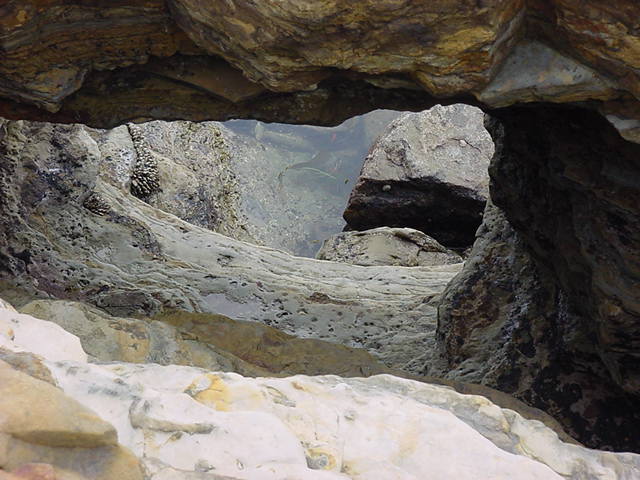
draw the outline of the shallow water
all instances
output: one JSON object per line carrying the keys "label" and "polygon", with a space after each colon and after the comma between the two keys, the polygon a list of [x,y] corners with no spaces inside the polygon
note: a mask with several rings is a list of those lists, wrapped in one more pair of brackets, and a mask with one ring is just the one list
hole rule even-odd
{"label": "shallow water", "polygon": [[[335,127],[323,127],[259,122],[254,120],[233,120],[223,123],[227,128],[239,136],[253,142],[258,142],[266,148],[280,152],[282,163],[272,175],[265,175],[264,181],[275,183],[274,187],[282,192],[281,199],[294,204],[285,212],[293,212],[301,239],[293,246],[285,249],[296,255],[313,257],[326,238],[341,231],[345,225],[342,215],[369,148],[385,127],[403,112],[377,110],[361,116],[354,117]],[[257,202],[251,207],[254,212],[274,207],[265,202]],[[270,216],[268,212],[258,212],[265,218]]]}

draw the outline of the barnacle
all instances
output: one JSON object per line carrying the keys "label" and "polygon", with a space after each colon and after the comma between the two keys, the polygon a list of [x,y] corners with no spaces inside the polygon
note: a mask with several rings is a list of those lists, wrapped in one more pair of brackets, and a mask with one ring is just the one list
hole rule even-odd
{"label": "barnacle", "polygon": [[159,174],[157,162],[151,152],[140,129],[137,125],[131,123],[127,125],[133,142],[134,148],[136,152],[137,160],[131,172],[131,179],[130,190],[133,196],[143,199],[160,190]]}

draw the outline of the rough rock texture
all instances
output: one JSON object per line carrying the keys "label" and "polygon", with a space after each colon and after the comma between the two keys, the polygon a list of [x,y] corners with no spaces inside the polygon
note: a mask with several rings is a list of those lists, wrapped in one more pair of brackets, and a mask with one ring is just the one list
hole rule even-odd
{"label": "rough rock texture", "polygon": [[510,393],[529,404],[548,412],[561,422],[573,436],[588,445],[620,450],[637,450],[637,432],[640,425],[636,398],[623,391],[611,378],[602,363],[592,337],[583,328],[586,319],[571,306],[566,292],[557,282],[552,272],[532,257],[521,234],[513,229],[500,209],[489,203],[476,242],[462,272],[454,278],[443,294],[438,316],[438,336],[446,362],[438,368],[431,368],[428,373],[486,385]]}
{"label": "rough rock texture", "polygon": [[323,244],[316,256],[317,259],[335,261],[364,266],[381,265],[412,266],[429,266],[459,263],[463,261],[462,257],[453,251],[447,249],[430,237],[416,230],[408,228],[397,228],[381,227],[375,229],[358,232],[345,232],[331,236]]}
{"label": "rough rock texture", "polygon": [[481,217],[488,194],[488,165],[494,150],[490,134],[483,128],[483,114],[479,109],[465,105],[454,105],[447,107],[437,106],[425,112],[404,115],[392,123],[372,147],[364,162],[360,176],[351,194],[344,217],[350,227],[360,230],[384,226],[415,228],[427,234],[446,246],[465,247],[473,243],[474,233],[481,222]]}
{"label": "rough rock texture", "polygon": [[118,478],[125,480],[142,480],[144,476],[138,460],[131,452],[119,445],[115,429],[90,410],[55,387],[16,370],[0,360],[0,469],[12,471],[20,479],[20,472],[25,472],[25,464],[46,461],[49,465],[49,471],[57,476],[47,478],[74,479],[89,478],[99,480]]}
{"label": "rough rock texture", "polygon": [[[55,445],[57,451],[38,445],[22,449],[15,438],[4,445],[12,455],[8,461],[0,455],[0,468],[13,471],[13,476],[5,475],[3,480],[26,478],[72,480],[87,478],[141,478],[137,459],[121,447],[105,466],[105,447],[111,446],[115,438],[114,428],[80,405],[91,408],[115,425],[119,439],[141,458],[146,478],[183,480],[284,479],[376,479],[398,478],[415,479],[436,476],[477,479],[479,471],[494,478],[551,479],[581,479],[595,474],[616,480],[630,478],[640,465],[640,456],[593,451],[560,442],[557,436],[537,421],[526,420],[512,410],[501,409],[482,396],[462,395],[446,387],[403,380],[388,375],[348,380],[336,376],[245,379],[239,375],[211,372],[190,367],[127,364],[93,365],[80,362],[46,360],[57,382],[73,401],[57,389],[1,364],[2,388],[20,388],[22,381],[39,390],[48,390],[29,406],[38,413],[43,407],[52,420],[46,432],[38,431],[38,415],[12,416],[7,424],[15,437],[23,434]],[[59,448],[80,439],[94,448]],[[6,394],[0,403],[4,406],[24,397]],[[94,432],[105,432],[107,445],[101,446],[102,437]],[[46,338],[37,332],[34,339],[44,342]],[[55,339],[64,344],[72,335]],[[69,423],[83,427],[67,431]],[[28,402],[14,407],[23,412]],[[81,464],[87,454],[92,460]],[[84,476],[89,465],[92,474]]]}
{"label": "rough rock texture", "polygon": [[[552,269],[569,298],[569,303],[587,318],[585,330],[593,338],[600,356],[612,379],[630,393],[640,394],[640,292],[637,285],[640,280],[640,182],[640,146],[624,141],[612,127],[598,115],[578,109],[560,107],[534,110],[516,109],[494,113],[503,126],[492,125],[499,147],[499,152],[491,168],[492,182],[492,196],[496,204],[504,209],[510,222],[523,236],[535,256]],[[532,134],[537,136],[534,146],[524,144]]]}
{"label": "rough rock texture", "polygon": [[[345,200],[359,171],[364,154],[373,140],[399,112],[379,111],[351,119],[337,128],[270,125],[254,122],[234,122],[226,126],[219,123],[165,122],[158,121],[124,126],[105,131],[86,128],[85,132],[95,142],[102,158],[99,169],[102,176],[156,208],[171,213],[188,222],[236,239],[280,249],[296,255],[313,256],[324,239],[344,228],[342,214]],[[108,215],[111,206],[99,195],[92,191],[83,201],[83,207],[97,215]]]}
{"label": "rough rock texture", "polygon": [[[435,6],[425,1],[384,3],[368,0],[352,2],[347,5],[336,2],[308,2],[301,4],[295,0],[255,2],[238,2],[234,4],[204,4],[195,0],[176,0],[172,2],[178,23],[196,43],[209,53],[223,55],[233,64],[241,68],[249,78],[276,90],[302,90],[311,88],[328,75],[323,66],[372,74],[391,72],[410,73],[432,93],[449,95],[470,89],[488,79],[506,51],[522,18],[519,0],[492,1],[480,8],[448,2]],[[430,54],[422,55],[428,44]]]}
{"label": "rough rock texture", "polygon": [[20,308],[20,312],[53,322],[79,338],[83,348],[92,359],[100,362],[121,361],[133,363],[155,363],[163,365],[187,365],[216,371],[233,372],[246,376],[280,376],[296,374],[320,375],[329,373],[347,377],[384,373],[391,371],[365,351],[314,339],[299,339],[259,323],[235,321],[221,315],[183,312],[168,312],[150,319],[138,319],[113,317],[98,309],[78,302],[54,300],[36,300]]}
{"label": "rough rock texture", "polygon": [[598,452],[560,442],[554,434],[539,423],[525,420],[513,411],[501,409],[482,397],[461,395],[447,388],[399,379],[387,375],[361,379],[343,379],[335,376],[246,379],[234,374],[210,373],[187,367],[119,364],[104,366],[64,363],[51,366],[64,391],[94,409],[117,426],[120,438],[133,448],[155,476],[169,469],[208,472],[243,479],[278,479],[290,475],[296,478],[323,479],[455,478],[464,479],[581,479],[595,474],[614,479],[632,479],[640,465],[639,455]]}
{"label": "rough rock texture", "polygon": [[[163,322],[166,328],[147,329],[158,352],[145,359],[145,320],[130,319],[115,317],[82,303],[57,300],[36,300],[20,308],[42,318],[37,318],[25,313],[20,316],[20,323],[38,325],[52,321],[66,329],[33,329],[33,338],[15,337],[0,348],[0,359],[22,372],[56,386],[58,386],[49,369],[44,363],[44,359],[67,360],[71,357],[60,357],[59,350],[72,351],[78,343],[78,338],[68,332],[77,333],[83,346],[90,354],[81,356],[95,362],[154,360],[153,363],[166,364],[171,360],[206,369],[216,367],[218,371],[239,373],[244,376],[285,376],[295,374],[324,374],[328,372],[337,372],[346,377],[363,377],[385,373],[418,381],[447,386],[462,394],[481,395],[503,408],[514,410],[527,419],[540,421],[556,432],[564,442],[576,443],[554,419],[540,410],[530,407],[511,396],[484,386],[440,378],[415,376],[401,370],[389,368],[361,349],[352,349],[331,343],[312,339],[299,339],[254,322],[239,322],[214,314],[175,311],[157,315],[151,323]],[[15,310],[5,301],[0,315],[15,316]],[[174,330],[169,326],[174,326],[183,339],[176,341]],[[131,355],[136,348],[142,350],[142,355]],[[28,345],[34,352],[25,349]],[[51,349],[51,343],[58,346]]]}
{"label": "rough rock texture", "polygon": [[[279,251],[245,244],[192,225],[147,204],[131,195],[126,187],[126,173],[115,156],[105,155],[87,128],[20,122],[3,122],[0,149],[0,279],[34,293],[65,299],[86,300],[115,315],[153,314],[166,307],[222,314],[236,319],[258,321],[304,338],[317,338],[369,350],[390,366],[413,371],[421,370],[433,350],[437,296],[461,266],[457,265],[412,268],[392,267],[362,267],[293,257]],[[94,214],[82,204],[89,194],[98,194],[109,208],[107,214]]]}
{"label": "rough rock texture", "polygon": [[482,2],[432,1],[399,1],[305,2],[277,0],[220,2],[182,0],[138,2],[123,0],[105,6],[96,0],[34,2],[26,0],[10,0],[0,12],[0,116],[70,122],[79,121],[96,126],[111,127],[135,118],[204,120],[247,117],[286,122],[333,123],[374,108],[421,109],[433,104],[435,97],[478,98],[485,106],[543,99],[555,102],[598,101],[591,106],[612,117],[622,130],[636,130],[639,119],[639,43],[636,19],[640,17],[640,8],[635,0],[615,0],[604,4],[597,0],[490,0]]}

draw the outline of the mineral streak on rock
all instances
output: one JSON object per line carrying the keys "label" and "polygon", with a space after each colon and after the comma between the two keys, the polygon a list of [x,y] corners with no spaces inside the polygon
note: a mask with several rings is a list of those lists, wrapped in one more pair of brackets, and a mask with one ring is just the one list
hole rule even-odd
{"label": "mineral streak on rock", "polygon": [[[197,0],[145,1],[119,0],[106,6],[96,0],[79,2],[12,0],[0,10],[0,115],[9,118],[83,123],[106,128],[139,118],[209,120],[246,117],[275,121],[332,124],[375,108],[418,109],[434,103],[434,98],[472,101],[474,96],[484,105],[510,104],[544,99],[553,102],[584,101],[593,108],[610,111],[612,102],[621,102],[620,112],[637,105],[640,94],[640,37],[636,18],[640,18],[640,6],[636,0],[488,0],[480,2],[446,0],[435,3],[428,0],[353,0],[349,2],[299,2],[295,0],[208,2]],[[640,120],[635,113],[629,120]]]}

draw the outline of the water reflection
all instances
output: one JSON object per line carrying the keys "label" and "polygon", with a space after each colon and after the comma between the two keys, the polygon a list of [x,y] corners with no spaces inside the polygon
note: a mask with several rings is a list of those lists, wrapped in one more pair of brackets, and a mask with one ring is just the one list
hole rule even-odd
{"label": "water reflection", "polygon": [[[233,120],[224,123],[227,128],[246,141],[260,144],[264,153],[265,162],[270,162],[270,167],[259,173],[263,182],[272,183],[280,202],[291,203],[285,208],[264,199],[255,199],[251,208],[254,213],[258,212],[263,222],[280,223],[280,228],[298,228],[296,242],[290,245],[272,245],[302,256],[314,256],[325,238],[342,230],[344,223],[342,216],[347,200],[360,171],[364,159],[372,143],[388,124],[401,113],[396,111],[378,110],[361,116],[352,118],[335,127],[321,127],[304,125],[268,124],[253,120]],[[279,216],[288,218],[273,218],[277,210]]]}

